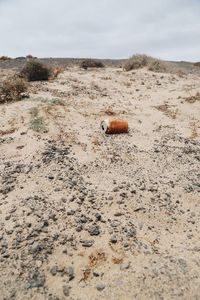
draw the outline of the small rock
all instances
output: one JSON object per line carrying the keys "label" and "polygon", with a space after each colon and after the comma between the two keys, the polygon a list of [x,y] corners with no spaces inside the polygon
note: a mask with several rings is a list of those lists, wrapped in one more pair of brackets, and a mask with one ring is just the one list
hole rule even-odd
{"label": "small rock", "polygon": [[70,287],[65,285],[63,287],[63,293],[67,298],[70,294]]}
{"label": "small rock", "polygon": [[100,291],[104,290],[106,286],[104,283],[100,283],[96,285],[97,290]]}
{"label": "small rock", "polygon": [[76,227],[76,231],[79,232],[81,232],[83,228],[84,227],[80,224],[79,223]]}
{"label": "small rock", "polygon": [[120,266],[120,270],[125,270],[129,269],[130,265],[130,262],[126,263],[125,263],[121,265]]}
{"label": "small rock", "polygon": [[94,271],[93,274],[95,277],[99,277],[101,275],[99,273]]}
{"label": "small rock", "polygon": [[92,240],[82,240],[79,242],[81,242],[83,247],[91,247],[94,243],[94,241]]}
{"label": "small rock", "polygon": [[54,276],[58,273],[57,272],[58,267],[56,265],[54,266],[50,269],[50,273]]}
{"label": "small rock", "polygon": [[6,220],[10,220],[11,216],[11,214],[10,214],[6,216],[5,219]]}
{"label": "small rock", "polygon": [[92,237],[93,236],[95,235],[96,236],[100,234],[100,229],[98,225],[91,225],[88,229],[88,231]]}
{"label": "small rock", "polygon": [[71,265],[67,270],[67,274],[69,278],[69,281],[73,280],[75,277],[74,273],[74,269]]}
{"label": "small rock", "polygon": [[114,244],[117,243],[117,237],[115,235],[110,238],[110,242]]}
{"label": "small rock", "polygon": [[67,198],[62,197],[61,200],[64,204],[65,203],[67,202]]}
{"label": "small rock", "polygon": [[38,272],[34,272],[31,277],[27,285],[25,286],[29,289],[30,288],[36,288],[44,286],[45,282],[45,278],[44,274]]}
{"label": "small rock", "polygon": [[95,216],[97,221],[100,221],[101,219],[102,218],[100,213],[96,213]]}
{"label": "small rock", "polygon": [[121,212],[117,212],[113,215],[116,217],[122,216],[124,214]]}

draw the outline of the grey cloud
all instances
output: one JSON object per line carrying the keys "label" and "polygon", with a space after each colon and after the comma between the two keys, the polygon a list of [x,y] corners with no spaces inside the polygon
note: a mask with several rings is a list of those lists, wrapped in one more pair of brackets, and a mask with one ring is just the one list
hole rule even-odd
{"label": "grey cloud", "polygon": [[37,56],[88,57],[123,58],[127,57],[134,53],[145,53],[165,59],[182,60],[200,60],[199,54],[200,52],[200,20],[199,15],[200,1],[196,0],[106,0],[37,0],[33,1],[21,0],[8,0],[4,1],[0,0],[0,34],[1,38],[0,55],[20,56],[30,53]]}

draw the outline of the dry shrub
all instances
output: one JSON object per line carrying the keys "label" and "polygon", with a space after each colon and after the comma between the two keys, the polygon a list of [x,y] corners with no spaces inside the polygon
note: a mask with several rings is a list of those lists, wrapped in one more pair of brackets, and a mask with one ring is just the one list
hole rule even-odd
{"label": "dry shrub", "polygon": [[11,58],[7,56],[1,56],[0,59],[0,61],[4,61],[11,60]]}
{"label": "dry shrub", "polygon": [[166,63],[160,60],[154,59],[156,60],[152,60],[149,65],[148,68],[149,71],[156,72],[164,73],[168,71],[167,70]]}
{"label": "dry shrub", "polygon": [[200,67],[200,62],[197,62],[192,65],[199,67]]}
{"label": "dry shrub", "polygon": [[106,108],[104,112],[103,110],[103,113],[109,116],[114,116],[117,114],[113,111],[112,107],[108,107],[107,110]]}
{"label": "dry shrub", "polygon": [[187,97],[185,99],[186,102],[191,103],[195,103],[196,101],[200,101],[200,92],[197,92],[196,95]]}
{"label": "dry shrub", "polygon": [[30,59],[29,60],[33,59],[37,59],[37,57],[30,54],[29,53],[26,57],[26,59]]}
{"label": "dry shrub", "polygon": [[3,135],[11,134],[15,132],[16,128],[9,128],[11,129],[4,130],[0,130],[0,136],[5,136]]}
{"label": "dry shrub", "polygon": [[121,258],[113,257],[112,260],[113,263],[116,264],[122,264],[123,262],[123,258]]}
{"label": "dry shrub", "polygon": [[145,55],[140,55],[136,54],[129,58],[127,62],[125,63],[124,68],[127,71],[129,71],[145,67],[148,63],[149,57]]}
{"label": "dry shrub", "polygon": [[99,60],[89,59],[85,59],[87,60],[83,60],[80,64],[80,68],[86,69],[91,68],[103,68],[104,66],[104,64]]}
{"label": "dry shrub", "polygon": [[176,75],[180,77],[181,78],[185,78],[183,77],[187,74],[181,70],[178,70],[176,73]]}
{"label": "dry shrub", "polygon": [[83,275],[80,281],[80,282],[82,281],[86,282],[90,277],[92,269],[93,270],[98,266],[100,265],[107,260],[107,257],[104,251],[100,250],[96,250],[95,252],[90,254],[89,257],[89,262],[85,269],[83,271]]}
{"label": "dry shrub", "polygon": [[57,67],[53,69],[52,72],[52,76],[53,78],[57,78],[59,74],[63,73],[64,72],[64,68],[62,67]]}
{"label": "dry shrub", "polygon": [[0,103],[3,103],[8,102],[21,100],[23,98],[27,96],[26,91],[27,93],[27,88],[28,88],[26,83],[23,79],[18,77],[19,76],[13,76],[12,78],[6,79],[1,83],[0,88]]}
{"label": "dry shrub", "polygon": [[192,123],[191,126],[191,137],[192,139],[196,139],[198,136],[198,124],[196,123]]}
{"label": "dry shrub", "polygon": [[51,74],[50,69],[42,63],[38,61],[32,60],[28,62],[27,62],[23,69],[22,68],[21,75],[29,81],[41,81],[48,80]]}
{"label": "dry shrub", "polygon": [[126,71],[129,71],[146,67],[151,71],[154,72],[159,72],[164,73],[169,72],[169,73],[173,71],[172,69],[172,65],[168,62],[163,61],[152,57],[151,56],[143,55],[137,54],[139,55],[134,55],[130,58],[129,58],[127,62],[125,63],[124,68]]}
{"label": "dry shrub", "polygon": [[30,54],[29,53],[26,57],[26,58],[31,59],[33,59],[33,56]]}

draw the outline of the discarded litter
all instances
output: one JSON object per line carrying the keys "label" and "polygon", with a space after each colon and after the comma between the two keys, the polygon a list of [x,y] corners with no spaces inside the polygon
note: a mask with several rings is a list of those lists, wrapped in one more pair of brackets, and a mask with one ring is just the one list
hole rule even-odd
{"label": "discarded litter", "polygon": [[101,128],[104,133],[109,134],[114,134],[127,133],[128,131],[128,122],[123,120],[115,119],[113,120],[105,120],[101,122]]}

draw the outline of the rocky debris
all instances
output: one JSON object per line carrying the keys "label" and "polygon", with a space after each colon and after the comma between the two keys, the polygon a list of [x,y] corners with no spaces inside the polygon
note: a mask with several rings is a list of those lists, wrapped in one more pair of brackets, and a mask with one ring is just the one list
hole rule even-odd
{"label": "rocky debris", "polygon": [[[137,103],[134,108],[135,118],[130,118],[130,110],[116,111],[133,121],[134,129],[126,136],[113,136],[102,138],[97,133],[97,127],[90,128],[93,121],[98,119],[96,113],[91,115],[83,109],[83,103],[76,99],[76,95],[87,95],[89,101],[104,94],[109,97],[108,90],[95,85],[84,87],[85,82],[73,82],[70,74],[68,81],[63,79],[65,87],[71,84],[76,85],[71,90],[63,92],[53,88],[54,83],[38,83],[32,88],[60,95],[70,106],[56,106],[55,111],[59,112],[58,116],[51,115],[56,135],[38,135],[31,138],[40,145],[33,156],[14,156],[8,159],[4,152],[0,172],[0,268],[2,279],[0,286],[5,299],[30,298],[58,300],[68,297],[75,300],[77,296],[84,297],[90,288],[97,299],[100,291],[109,292],[105,287],[114,284],[113,297],[126,287],[127,293],[131,290],[133,298],[137,298],[139,292],[142,298],[164,298],[163,291],[167,289],[167,296],[174,299],[187,297],[188,286],[198,277],[199,271],[198,252],[200,251],[197,243],[199,216],[197,196],[199,192],[199,161],[200,145],[197,139],[181,137],[172,120],[170,124],[159,128],[155,135],[151,133],[154,140],[151,146],[146,147],[145,141],[148,137],[139,129],[143,125],[138,118],[142,113],[142,104],[138,115]],[[71,122],[65,131],[62,126],[58,129],[59,118],[64,121],[68,115],[62,115],[62,110],[70,114],[71,102],[77,108],[75,112],[89,121],[83,134],[77,131],[78,123],[73,127]],[[130,101],[135,103],[134,93],[138,83],[142,92],[148,86],[145,81],[148,76],[152,79],[151,89],[165,87],[166,82],[156,75],[143,74],[144,78],[138,80],[131,72],[127,78],[134,87],[134,91]],[[0,138],[0,146],[13,145],[18,136]],[[145,143],[141,146],[137,139],[137,135]],[[24,135],[20,132],[20,139],[28,135],[28,129]],[[143,101],[142,96],[137,93],[138,101]],[[17,146],[16,149],[24,151],[25,147]],[[87,139],[87,144],[82,143],[83,139]],[[104,105],[99,102],[99,110]],[[131,288],[126,285],[131,280]],[[120,97],[121,90],[116,91]],[[109,109],[105,114],[112,113]],[[108,79],[101,79],[106,83]]]}
{"label": "rocky debris", "polygon": [[29,278],[27,283],[26,286],[27,289],[34,288],[36,288],[43,287],[45,283],[45,276],[44,274],[37,271],[36,271],[31,274],[30,273],[30,278]]}

